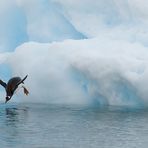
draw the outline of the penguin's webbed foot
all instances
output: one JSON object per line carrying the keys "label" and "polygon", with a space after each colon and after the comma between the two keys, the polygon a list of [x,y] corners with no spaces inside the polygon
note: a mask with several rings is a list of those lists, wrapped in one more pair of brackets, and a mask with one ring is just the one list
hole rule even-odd
{"label": "penguin's webbed foot", "polygon": [[24,90],[24,94],[27,95],[29,94],[29,91],[23,86],[22,86]]}

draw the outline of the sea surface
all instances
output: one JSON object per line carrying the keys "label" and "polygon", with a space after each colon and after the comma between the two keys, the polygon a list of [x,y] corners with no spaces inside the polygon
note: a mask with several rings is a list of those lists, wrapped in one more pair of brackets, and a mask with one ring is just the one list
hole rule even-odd
{"label": "sea surface", "polygon": [[10,103],[6,104],[0,103],[0,148],[65,148],[128,148],[148,148],[148,108],[122,107],[109,106],[97,107],[80,106],[70,105],[56,105],[52,104],[32,103]]}

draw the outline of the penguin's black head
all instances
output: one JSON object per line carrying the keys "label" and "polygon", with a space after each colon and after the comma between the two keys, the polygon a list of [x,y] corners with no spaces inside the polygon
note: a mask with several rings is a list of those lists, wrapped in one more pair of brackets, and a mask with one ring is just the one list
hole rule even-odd
{"label": "penguin's black head", "polygon": [[5,103],[7,103],[11,98],[11,96],[6,96],[6,98],[4,99],[6,99]]}

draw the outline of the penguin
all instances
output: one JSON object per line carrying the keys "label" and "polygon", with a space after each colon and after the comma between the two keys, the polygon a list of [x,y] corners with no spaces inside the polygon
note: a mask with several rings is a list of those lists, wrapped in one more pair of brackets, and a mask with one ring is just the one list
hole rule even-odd
{"label": "penguin", "polygon": [[[11,99],[14,94],[14,93],[18,87],[21,83],[24,84],[24,82],[28,75],[27,75],[22,79],[19,77],[13,77],[9,80],[7,84],[1,80],[0,79],[0,84],[4,87],[6,92],[6,95],[5,100],[6,98],[5,103],[6,103]],[[24,87],[26,86],[22,86],[22,87],[24,90],[24,94],[27,95],[29,94],[29,91]]]}

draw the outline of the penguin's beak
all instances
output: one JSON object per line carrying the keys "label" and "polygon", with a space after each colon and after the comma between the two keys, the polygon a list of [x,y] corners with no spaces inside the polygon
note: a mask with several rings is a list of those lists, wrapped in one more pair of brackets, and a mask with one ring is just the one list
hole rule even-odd
{"label": "penguin's beak", "polygon": [[6,100],[5,103],[6,103],[12,98],[10,96],[6,96]]}

